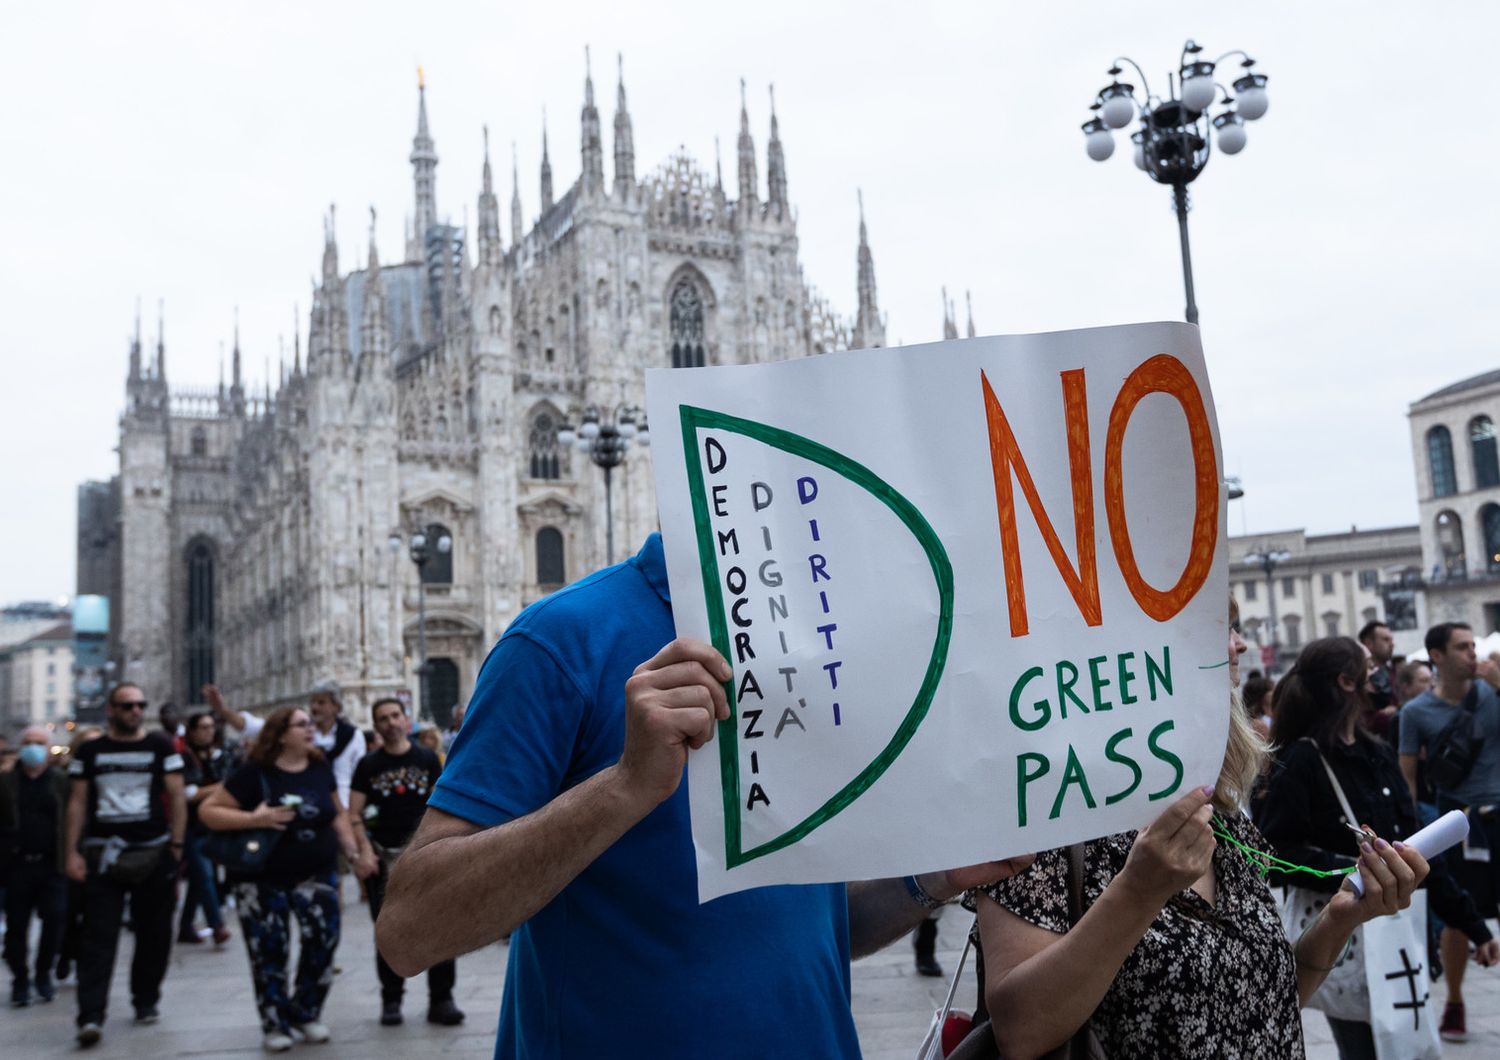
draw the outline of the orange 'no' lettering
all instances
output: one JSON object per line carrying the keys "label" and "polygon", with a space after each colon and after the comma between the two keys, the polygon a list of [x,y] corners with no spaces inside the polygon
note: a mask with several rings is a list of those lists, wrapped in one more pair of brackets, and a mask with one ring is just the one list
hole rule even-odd
{"label": "orange 'no' lettering", "polygon": [[1102,619],[1097,569],[1090,448],[1084,371],[1080,369],[1060,373],[1064,399],[1065,427],[1069,457],[1078,566],[1075,571],[1042,504],[1035,485],[1004,412],[983,370],[981,376],[991,454],[1007,597],[1012,637],[1025,636],[1029,630],[1012,482],[1012,468],[1059,573],[1088,625],[1101,625]]}
{"label": "orange 'no' lettering", "polygon": [[[1219,505],[1219,476],[1208,417],[1199,391],[1190,372],[1178,359],[1161,353],[1140,364],[1124,381],[1109,416],[1105,458],[1105,508],[1118,566],[1131,593],[1144,612],[1158,621],[1166,621],[1180,612],[1204,584],[1210,572],[1217,541]],[[1123,440],[1131,416],[1138,403],[1149,393],[1164,393],[1176,399],[1185,412],[1194,462],[1195,510],[1188,563],[1175,585],[1167,591],[1158,590],[1145,581],[1135,560],[1126,519],[1123,491]]]}

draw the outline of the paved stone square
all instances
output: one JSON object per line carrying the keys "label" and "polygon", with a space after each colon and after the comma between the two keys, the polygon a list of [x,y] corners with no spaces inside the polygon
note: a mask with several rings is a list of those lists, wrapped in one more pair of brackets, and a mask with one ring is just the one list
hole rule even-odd
{"label": "paved stone square", "polygon": [[[324,1017],[334,1036],[329,1046],[299,1047],[292,1055],[311,1050],[330,1059],[430,1055],[490,1057],[507,954],[504,944],[490,947],[459,961],[456,1000],[469,1019],[459,1028],[434,1027],[425,1023],[425,984],[418,979],[409,985],[403,1027],[386,1029],[378,1025],[379,995],[373,960],[373,936],[366,907],[353,900],[353,888],[346,886],[346,923],[338,958],[342,971],[334,983]],[[252,998],[247,959],[235,924],[235,938],[219,951],[210,944],[176,947],[164,989],[161,1024],[151,1027],[132,1026],[127,983],[132,937],[123,933],[104,1042],[90,1054],[101,1057],[208,1057],[247,1058],[263,1056]],[[935,1008],[941,1004],[948,981],[916,976],[910,942],[903,939],[878,954],[855,963],[853,971],[853,1004],[866,1060],[910,1060]],[[18,1010],[5,1008],[0,1028],[0,1056],[26,1059],[79,1056],[73,1043],[74,991],[72,981],[60,987],[57,1002]],[[1446,1046],[1447,1057],[1500,1057],[1500,970],[1471,967],[1468,980],[1470,1043]],[[970,915],[950,908],[939,923],[939,959],[950,972],[957,960]],[[1304,1018],[1311,1060],[1332,1060],[1336,1055],[1323,1016],[1309,1011]],[[956,1008],[972,1008],[975,987],[971,968],[959,989]],[[1434,1001],[1442,1000],[1442,985],[1434,985]]]}

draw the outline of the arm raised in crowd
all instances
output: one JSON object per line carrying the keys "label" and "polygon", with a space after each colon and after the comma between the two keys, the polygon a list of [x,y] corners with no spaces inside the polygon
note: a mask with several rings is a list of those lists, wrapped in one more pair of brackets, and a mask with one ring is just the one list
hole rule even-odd
{"label": "arm raised in crowd", "polygon": [[[408,978],[437,963],[498,940],[535,914],[617,840],[678,788],[689,751],[710,741],[716,720],[729,717],[722,683],[731,676],[727,662],[708,645],[679,638],[637,669],[626,684],[626,730],[624,750],[618,762],[558,795],[534,811],[487,829],[430,805],[410,845],[394,867],[377,928],[377,945],[394,971]],[[465,909],[464,917],[445,916],[443,910]]]}

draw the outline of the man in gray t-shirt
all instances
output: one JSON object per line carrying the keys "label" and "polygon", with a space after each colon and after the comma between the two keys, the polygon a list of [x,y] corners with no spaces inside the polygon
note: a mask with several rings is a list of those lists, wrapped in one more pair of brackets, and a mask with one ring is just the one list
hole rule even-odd
{"label": "man in gray t-shirt", "polygon": [[[1465,806],[1500,805],[1500,698],[1485,680],[1470,681],[1477,689],[1476,718],[1484,743],[1467,778],[1454,789],[1440,793]],[[1440,686],[1434,686],[1400,708],[1400,760],[1405,773],[1409,763],[1408,783],[1414,787],[1415,767],[1418,758],[1463,709],[1461,695],[1456,703],[1440,695]]]}
{"label": "man in gray t-shirt", "polygon": [[[1435,673],[1432,687],[1399,709],[1399,763],[1415,801],[1419,755],[1429,752],[1438,735],[1459,715],[1472,688],[1476,693],[1475,716],[1483,744],[1466,779],[1451,790],[1439,790],[1439,810],[1448,810],[1454,802],[1470,810],[1470,842],[1445,854],[1451,872],[1474,899],[1482,917],[1495,918],[1500,909],[1500,819],[1493,814],[1500,805],[1500,700],[1486,678],[1494,676],[1494,666],[1487,659],[1484,673],[1477,662],[1472,628],[1462,623],[1444,623],[1429,629],[1424,641]],[[1455,928],[1444,926],[1441,946],[1448,996],[1439,1031],[1444,1040],[1463,1041],[1467,1038],[1461,981],[1469,959],[1468,939]],[[1481,846],[1490,857],[1482,860],[1465,856]]]}

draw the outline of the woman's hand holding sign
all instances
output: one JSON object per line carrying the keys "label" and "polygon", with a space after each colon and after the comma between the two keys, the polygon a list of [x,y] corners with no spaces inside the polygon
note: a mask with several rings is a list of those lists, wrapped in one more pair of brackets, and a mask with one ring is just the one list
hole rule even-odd
{"label": "woman's hand holding sign", "polygon": [[1172,804],[1152,823],[1138,832],[1123,870],[1118,878],[1120,885],[1150,909],[1159,910],[1175,894],[1189,887],[1211,870],[1213,853],[1217,845],[1210,823],[1214,812],[1211,786],[1195,789]]}
{"label": "woman's hand holding sign", "polygon": [[626,684],[626,733],[624,749],[617,768],[630,794],[653,807],[671,796],[681,781],[689,749],[701,748],[712,736],[716,722],[730,717],[723,683],[732,676],[728,663],[711,645],[698,641],[679,637],[638,667]]}

